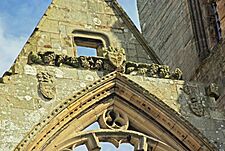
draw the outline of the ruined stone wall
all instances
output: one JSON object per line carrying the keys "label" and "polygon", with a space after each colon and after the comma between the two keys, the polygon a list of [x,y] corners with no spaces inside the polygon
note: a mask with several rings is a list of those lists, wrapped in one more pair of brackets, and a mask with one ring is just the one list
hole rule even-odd
{"label": "ruined stone wall", "polygon": [[[225,29],[225,24],[224,20],[225,16],[225,2],[222,0],[211,1],[209,0],[201,0],[203,1],[199,1],[199,3],[201,7],[201,11],[203,24],[206,35],[208,46],[210,50],[214,48],[218,43],[218,41],[220,41],[221,36],[224,37]],[[219,28],[221,28],[221,31],[219,31]],[[216,27],[217,25],[218,29]],[[220,34],[222,35],[217,35]]]}
{"label": "ruined stone wall", "polygon": [[53,51],[58,54],[63,54],[71,56],[76,56],[76,50],[77,48],[73,37],[82,37],[98,39],[105,41],[105,46],[112,46],[118,48],[124,48],[126,52],[127,56],[127,60],[134,61],[149,63],[152,62],[150,58],[139,43],[132,33],[128,28],[120,17],[111,6],[111,4],[107,3],[103,0],[90,0],[86,1],[78,0],[53,0],[52,4],[51,4],[32,35],[31,36],[22,51],[15,64],[13,69],[16,74],[22,70],[20,64],[27,64],[27,57],[31,51],[34,52],[40,52]]}
{"label": "ruined stone wall", "polygon": [[224,112],[220,111],[216,106],[215,98],[208,96],[208,92],[206,92],[208,85],[198,83],[175,80],[161,79],[144,77],[136,76],[128,76],[130,79],[139,84],[151,93],[155,95],[169,106],[180,114],[196,128],[213,143],[222,151],[224,150],[225,146],[225,118]]}
{"label": "ruined stone wall", "polygon": [[138,7],[141,25],[143,34],[147,40],[149,45],[155,50],[158,55],[162,60],[164,64],[170,65],[172,67],[178,67],[182,69],[184,73],[184,78],[189,79],[199,64],[199,60],[197,50],[195,43],[194,37],[189,9],[189,5],[186,0],[156,0],[158,1],[152,0],[138,0]]}
{"label": "ruined stone wall", "polygon": [[60,56],[66,56],[70,60],[69,64],[74,63],[77,49],[74,38],[77,37],[103,40],[105,47],[113,46],[115,48],[124,48],[126,52],[126,57],[128,61],[132,61],[150,63],[152,61],[137,40],[111,5],[103,0],[53,0],[48,9],[19,55],[10,71],[5,74],[0,80],[0,103],[2,104],[0,108],[0,151],[12,151],[16,146],[32,128],[51,112],[55,109],[58,104],[66,97],[73,94],[102,77],[103,73],[97,70],[93,71],[74,68],[68,65],[64,65],[60,67],[54,66],[55,62],[55,58],[51,58],[51,54],[45,58],[45,62],[39,62],[40,59],[38,55],[34,56],[32,61],[38,64],[29,63],[29,58],[30,54],[44,54],[50,52]]}
{"label": "ruined stone wall", "polygon": [[225,77],[224,79],[225,72],[225,68],[224,64],[225,60],[225,42],[223,41],[214,48],[210,56],[206,59],[204,61],[202,64],[198,69],[195,74],[192,78],[193,80],[200,81],[206,83],[216,83],[219,87],[221,96],[223,93],[224,95]]}
{"label": "ruined stone wall", "polygon": [[[86,1],[80,0],[54,0],[31,37],[26,44],[12,68],[12,72],[7,73],[1,80],[0,85],[0,101],[1,105],[0,110],[0,150],[8,151],[12,151],[16,146],[34,126],[44,119],[48,117],[65,98],[81,90],[104,75],[103,71],[92,70],[81,68],[74,68],[64,64],[58,67],[54,65],[41,63],[39,64],[28,64],[28,57],[31,52],[45,52],[52,51],[56,54],[65,55],[69,57],[76,57],[76,46],[74,43],[74,37],[81,36],[84,32],[87,37],[98,37],[100,32],[100,37],[109,41],[110,45],[117,47],[124,47],[128,61],[145,62],[151,62],[146,53],[133,35],[125,25],[121,19],[105,1],[95,0],[90,0]],[[216,139],[219,145],[223,145],[224,139],[224,120],[223,113],[217,112],[214,106],[214,99],[205,95],[205,86],[201,84],[189,84],[191,88],[191,94],[188,90],[184,92],[184,88],[185,82],[166,79],[150,78],[135,76],[127,76],[132,80],[141,85],[176,111],[181,114],[200,130],[214,143]],[[191,106],[196,104],[190,104],[192,91],[195,97],[203,98],[197,101],[199,108],[193,112]],[[183,37],[180,39],[192,39],[188,32],[192,28],[188,28],[183,32],[187,33],[190,37]],[[208,128],[202,127],[202,123],[207,124],[212,123]],[[177,41],[170,48],[176,47]],[[160,38],[154,42],[161,42]],[[179,25],[179,30],[184,31]],[[181,8],[179,7],[173,6],[173,8]],[[179,2],[176,4],[184,4]],[[218,131],[220,135],[216,135]],[[194,49],[186,49],[189,50],[196,50]],[[171,36],[177,36],[172,34]]]}
{"label": "ruined stone wall", "polygon": [[[73,96],[76,92],[80,91],[87,86],[93,83],[103,76],[103,72],[81,69],[69,68],[65,66],[59,67],[36,65],[26,65],[24,68],[24,73],[12,75],[5,83],[0,83],[0,101],[2,105],[0,108],[1,109],[0,138],[0,150],[4,148],[4,151],[12,151],[15,147],[26,135],[34,126],[44,119],[61,104],[62,101],[69,96]],[[209,140],[217,145],[221,149],[225,147],[224,145],[225,135],[224,133],[225,129],[224,113],[217,111],[215,104],[215,100],[213,97],[209,97],[205,90],[207,86],[199,83],[186,82],[177,80],[164,79],[139,76],[125,75],[131,80],[137,83],[154,95],[180,114],[204,134]],[[42,74],[47,72],[49,76],[45,76],[45,80],[49,86],[55,86],[52,90],[53,98],[51,99],[46,99],[43,95],[43,89],[39,88],[43,79]],[[48,81],[46,77],[48,77],[52,80]],[[193,101],[193,98],[197,100],[197,102]]]}
{"label": "ruined stone wall", "polygon": [[[10,76],[10,80],[5,83],[0,83],[0,103],[1,101],[0,114],[0,151],[12,151],[16,146],[26,135],[35,125],[45,118],[61,103],[63,99],[81,90],[98,79],[104,74],[101,72],[86,70],[81,70],[72,68],[44,66],[36,65],[26,65],[24,68],[24,73]],[[54,86],[51,88],[55,90],[50,90],[46,87],[41,86],[42,88],[40,88],[41,78],[40,74],[45,73],[49,74],[52,81],[46,82],[49,87]],[[48,99],[42,95],[43,92],[47,92],[52,93],[53,97],[52,99]],[[42,91],[44,88],[47,91]]]}
{"label": "ruined stone wall", "polygon": [[221,0],[218,0],[217,2],[218,8],[218,12],[220,19],[221,26],[223,38],[225,34],[225,1]]}

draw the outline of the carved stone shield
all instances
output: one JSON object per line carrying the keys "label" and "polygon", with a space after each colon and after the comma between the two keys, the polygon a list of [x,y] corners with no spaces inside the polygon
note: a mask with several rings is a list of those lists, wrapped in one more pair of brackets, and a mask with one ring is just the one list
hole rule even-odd
{"label": "carved stone shield", "polygon": [[39,84],[41,94],[45,97],[43,98],[49,99],[53,99],[56,93],[56,89],[55,85],[50,83],[43,82]]}
{"label": "carved stone shield", "polygon": [[112,50],[108,52],[108,56],[109,60],[113,66],[117,67],[117,68],[122,66],[122,65],[126,58],[125,57],[125,53],[123,49],[122,48],[120,49],[113,49],[113,52]]}
{"label": "carved stone shield", "polygon": [[202,104],[203,103],[197,102],[191,102],[193,103],[189,103],[190,110],[197,116],[200,116],[198,117],[204,116],[204,108]]}

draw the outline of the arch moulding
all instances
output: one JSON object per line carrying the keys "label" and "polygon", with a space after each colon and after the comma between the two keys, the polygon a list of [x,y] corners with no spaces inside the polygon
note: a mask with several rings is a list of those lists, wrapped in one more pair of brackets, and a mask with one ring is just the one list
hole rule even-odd
{"label": "arch moulding", "polygon": [[[107,141],[112,143],[116,146],[124,142],[133,144],[138,149],[142,149],[145,151],[152,149],[164,151],[170,147],[172,151],[175,150],[212,151],[216,149],[203,135],[188,122],[163,102],[143,88],[121,74],[117,72],[112,72],[79,92],[64,99],[60,105],[48,116],[35,126],[16,148],[17,151],[22,150],[30,151],[33,150],[61,150],[69,146],[84,144],[91,150],[96,149],[96,151],[100,149],[97,141]],[[121,128],[117,129],[102,126],[100,130],[89,132],[82,131],[87,127],[94,122],[97,121],[101,124],[101,116],[109,110],[118,112],[127,116],[126,121],[119,124]],[[126,140],[119,141],[121,134],[127,135]],[[109,140],[106,136],[116,136],[114,140]],[[129,125],[126,127],[127,121],[129,121]]]}

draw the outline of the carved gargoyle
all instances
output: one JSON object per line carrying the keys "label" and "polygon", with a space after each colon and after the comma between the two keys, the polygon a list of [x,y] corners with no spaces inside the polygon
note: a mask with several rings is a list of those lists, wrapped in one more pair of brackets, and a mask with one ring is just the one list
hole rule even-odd
{"label": "carved gargoyle", "polygon": [[90,69],[91,67],[91,66],[88,60],[88,57],[84,56],[82,56],[80,57],[81,65],[82,67],[86,69]]}
{"label": "carved gargoyle", "polygon": [[78,68],[79,66],[79,60],[78,59],[74,57],[70,57],[66,56],[64,62],[65,64],[71,66],[75,68]]}
{"label": "carved gargoyle", "polygon": [[182,71],[178,68],[177,67],[173,73],[172,72],[171,78],[177,80],[181,80],[183,75]]}
{"label": "carved gargoyle", "polygon": [[159,65],[154,63],[150,65],[150,70],[149,68],[148,76],[156,78],[157,76],[158,78]]}
{"label": "carved gargoyle", "polygon": [[216,99],[218,99],[220,95],[219,92],[219,88],[215,83],[211,83],[206,89],[206,92],[208,96],[213,97]]}
{"label": "carved gargoyle", "polygon": [[90,65],[90,69],[95,69],[95,63],[92,57],[87,57],[87,59]]}
{"label": "carved gargoyle", "polygon": [[147,76],[147,72],[149,71],[149,65],[147,64],[138,64],[137,69],[137,73],[138,75]]}
{"label": "carved gargoyle", "polygon": [[28,64],[35,64],[50,65],[55,65],[56,54],[55,56],[54,52],[50,51],[47,52],[43,53],[33,53],[33,52],[29,54],[28,59]]}
{"label": "carved gargoyle", "polygon": [[60,66],[64,64],[76,68],[83,67],[81,68],[92,70],[103,70],[107,72],[117,71],[123,73],[134,75],[139,75],[157,78],[162,78],[180,80],[182,79],[182,71],[178,68],[173,72],[171,74],[169,66],[165,65],[159,65],[154,63],[150,64],[143,63],[127,62],[126,63],[125,50],[121,48],[115,48],[110,46],[110,47],[101,49],[103,50],[103,57],[105,58],[99,57],[84,56],[76,57],[71,57],[64,55],[56,55],[54,52],[50,51],[43,53],[32,53],[29,55],[28,64],[34,64],[51,65]]}
{"label": "carved gargoyle", "polygon": [[66,56],[62,55],[56,55],[55,64],[56,66],[60,67],[65,61]]}
{"label": "carved gargoyle", "polygon": [[41,56],[37,53],[31,52],[28,57],[28,64],[42,64],[43,62]]}
{"label": "carved gargoyle", "polygon": [[47,65],[55,65],[55,62],[56,56],[54,52],[47,51],[49,52],[44,52],[46,53],[42,54],[42,59],[44,64]]}
{"label": "carved gargoyle", "polygon": [[95,63],[94,69],[100,70],[103,69],[103,61],[101,59],[97,59]]}
{"label": "carved gargoyle", "polygon": [[158,71],[159,69],[158,73],[159,71],[159,76],[160,78],[164,78],[169,79],[170,77],[170,71],[169,66],[165,65],[160,65]]}
{"label": "carved gargoyle", "polygon": [[137,75],[137,72],[138,64],[133,62],[126,62],[125,68],[125,72],[126,74]]}

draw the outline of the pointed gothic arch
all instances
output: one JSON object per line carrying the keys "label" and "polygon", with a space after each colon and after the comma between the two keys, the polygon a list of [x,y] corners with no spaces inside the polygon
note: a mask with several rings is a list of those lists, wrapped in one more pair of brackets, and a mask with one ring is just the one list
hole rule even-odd
{"label": "pointed gothic arch", "polygon": [[[90,150],[99,150],[98,141],[107,141],[112,142],[115,146],[121,140],[125,142],[129,142],[137,148],[134,149],[142,149],[146,151],[151,149],[158,150],[165,150],[169,148],[172,150],[193,150],[197,151],[206,150],[213,151],[215,148],[206,138],[187,121],[156,97],[138,85],[121,74],[116,72],[113,72],[90,85],[81,91],[67,98],[45,119],[34,127],[34,128],[21,143],[17,146],[16,150],[24,150],[28,151],[33,150],[61,150],[74,145],[86,144]],[[121,117],[126,116],[125,122],[119,123],[119,129],[111,128],[110,125],[104,124],[104,116],[109,111],[114,111],[123,114]],[[103,130],[87,132],[82,132],[84,129],[95,121],[99,121],[100,125]],[[122,139],[120,134],[125,134],[122,136],[126,136],[127,140]],[[113,140],[107,139],[110,137],[114,138]],[[130,125],[126,125],[128,120]],[[125,126],[125,128],[120,127]]]}

